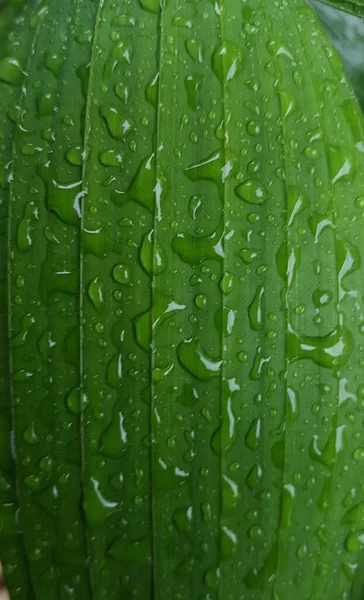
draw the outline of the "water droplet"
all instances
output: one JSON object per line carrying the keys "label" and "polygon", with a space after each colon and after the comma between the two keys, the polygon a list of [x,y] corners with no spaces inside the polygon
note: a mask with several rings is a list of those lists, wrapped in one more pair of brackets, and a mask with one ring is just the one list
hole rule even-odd
{"label": "water droplet", "polygon": [[261,135],[261,127],[259,123],[253,120],[252,120],[248,122],[246,128],[248,134],[253,137],[257,137]]}
{"label": "water droplet", "polygon": [[153,153],[142,161],[136,174],[127,192],[128,198],[138,203],[154,213],[155,201],[156,166],[155,163],[155,154]]}
{"label": "water droplet", "polygon": [[[159,327],[169,318],[173,316],[177,312],[184,310],[186,306],[176,302],[174,298],[163,294],[157,290],[155,290],[153,300],[153,310],[151,309],[134,317],[134,325],[137,342],[142,349],[149,351],[151,339],[152,326],[155,333],[157,332]],[[153,323],[152,320],[152,311],[153,313]]]}
{"label": "water droplet", "polygon": [[35,322],[34,317],[30,314],[26,314],[22,319],[21,324],[21,328],[20,332],[15,335],[11,338],[11,347],[18,347],[23,346],[26,342],[28,335],[29,330]]}
{"label": "water droplet", "polygon": [[30,201],[25,204],[24,210],[24,215],[22,221],[19,223],[17,233],[17,244],[20,251],[26,251],[30,249],[33,244],[33,232],[34,222],[38,220],[38,209],[34,201]]}
{"label": "water droplet", "polygon": [[282,494],[281,524],[282,528],[289,527],[292,523],[292,518],[296,496],[296,490],[294,485],[286,483],[283,487]]}
{"label": "water droplet", "polygon": [[122,264],[118,264],[114,266],[112,273],[113,278],[116,282],[121,284],[126,285],[128,284],[130,280],[130,276],[129,267],[126,266]]}
{"label": "water droplet", "polygon": [[107,366],[106,375],[106,380],[108,384],[115,389],[119,389],[123,375],[123,366],[122,355],[118,352],[109,362]]}
{"label": "water droplet", "polygon": [[84,500],[83,504],[86,521],[89,527],[93,528],[101,525],[106,522],[108,518],[115,514],[116,511],[120,510],[120,505],[116,502],[108,499],[100,488],[100,482],[93,477],[91,477],[84,482]]}
{"label": "water droplet", "polygon": [[95,308],[98,311],[102,310],[104,303],[104,285],[100,277],[95,277],[89,284],[88,289],[88,293],[89,297]]}
{"label": "water droplet", "polygon": [[263,185],[259,182],[254,180],[247,180],[235,188],[235,192],[239,198],[251,204],[256,204],[260,205],[266,201],[268,196],[267,192]]}
{"label": "water droplet", "polygon": [[139,0],[140,2],[141,7],[145,10],[149,12],[159,14],[161,10],[161,5],[160,0]]}
{"label": "water droplet", "polygon": [[252,490],[260,483],[263,477],[263,471],[261,465],[258,463],[254,465],[253,466],[246,478],[246,483],[249,489]]}
{"label": "water droplet", "polygon": [[287,200],[288,222],[288,226],[292,225],[296,217],[304,210],[309,207],[310,204],[308,199],[302,194],[296,186],[287,186]]}
{"label": "water droplet", "polygon": [[258,331],[263,327],[263,313],[262,308],[263,300],[265,289],[263,285],[257,287],[252,303],[249,305],[248,312],[250,325],[252,329]]}
{"label": "water droplet", "polygon": [[100,114],[104,119],[106,123],[107,127],[112,138],[116,140],[124,140],[132,132],[135,127],[131,119],[124,117],[119,113],[118,109],[112,106],[106,105],[102,105],[99,110],[100,110]]}
{"label": "water droplet", "polygon": [[298,395],[296,391],[291,387],[287,387],[286,414],[286,421],[288,425],[296,421],[298,417],[298,406],[299,408],[298,399]]}
{"label": "water droplet", "polygon": [[122,165],[124,160],[124,154],[119,150],[104,150],[99,155],[99,160],[102,165],[108,167],[118,167]]}
{"label": "water droplet", "polygon": [[7,57],[0,60],[0,81],[11,85],[12,86],[19,86],[22,82],[25,73],[24,72],[21,63],[14,57]]}
{"label": "water droplet", "polygon": [[25,156],[34,156],[34,155],[43,151],[43,149],[41,146],[37,146],[31,143],[26,143],[28,144],[24,144],[21,148],[21,153]]}
{"label": "water droplet", "polygon": [[252,422],[246,435],[245,440],[246,444],[249,449],[253,450],[257,448],[261,440],[262,430],[261,432],[262,426],[262,422],[261,418],[254,418]]}
{"label": "water droplet", "polygon": [[262,353],[262,347],[258,346],[256,352],[253,365],[251,370],[249,374],[250,379],[255,380],[259,380],[262,376],[263,372],[263,368],[265,364],[270,362],[271,357],[264,357]]}
{"label": "water droplet", "polygon": [[325,465],[328,469],[332,469],[335,463],[338,453],[342,451],[343,447],[345,425],[339,426],[336,425],[337,418],[334,416],[331,431],[322,451],[320,448],[319,434],[314,434],[312,442],[310,446],[310,454],[312,459]]}
{"label": "water droplet", "polygon": [[160,244],[152,229],[149,233],[144,236],[140,251],[140,261],[145,271],[150,275],[153,273],[158,276],[165,271],[167,267],[167,256]]}
{"label": "water droplet", "polygon": [[228,82],[243,70],[244,66],[243,54],[239,47],[235,44],[227,41],[214,51],[212,58],[212,68],[215,74],[221,83]]}
{"label": "water droplet", "polygon": [[364,208],[364,195],[361,195],[357,197],[355,201],[355,205],[361,210],[363,210]]}
{"label": "water droplet", "polygon": [[20,369],[15,371],[11,374],[11,378],[14,383],[25,382],[29,380],[33,375],[33,373],[24,369]]}
{"label": "water droplet", "polygon": [[180,362],[183,367],[196,378],[202,381],[209,381],[212,377],[219,377],[222,361],[208,356],[202,349],[199,344],[191,339],[192,340],[186,340],[179,345],[177,349],[177,355]]}
{"label": "water droplet", "polygon": [[192,506],[189,507],[177,508],[173,515],[173,521],[178,531],[183,534],[187,534],[191,531],[193,514],[192,510]]}
{"label": "water droplet", "polygon": [[[119,41],[111,51],[108,59],[106,62],[104,69],[104,78],[108,79],[113,75],[119,63],[125,63],[130,64],[131,62],[133,52],[130,44],[123,41]],[[155,0],[158,2],[160,0]]]}
{"label": "water droplet", "polygon": [[172,241],[172,250],[178,254],[183,262],[185,262],[193,266],[206,260],[216,260],[220,261],[224,255],[223,244],[224,220],[221,219],[217,227],[210,235],[197,237],[189,233],[177,235]]}
{"label": "water droplet", "polygon": [[126,83],[122,82],[118,82],[115,86],[115,92],[118,98],[126,105],[128,101],[131,93],[130,88]]}
{"label": "water droplet", "polygon": [[277,562],[278,550],[278,544],[274,543],[265,560],[261,568],[253,567],[248,571],[243,580],[248,589],[266,590],[271,583],[276,578],[278,561]]}
{"label": "water droplet", "polygon": [[217,590],[219,586],[220,572],[219,568],[214,567],[210,567],[205,573],[204,577],[204,581],[207,587],[212,590]]}
{"label": "water droplet", "polygon": [[113,26],[118,27],[134,27],[136,24],[136,20],[135,18],[131,16],[126,14],[123,14],[118,16],[113,19]]}
{"label": "water droplet", "polygon": [[225,158],[223,150],[218,150],[211,154],[206,158],[192,165],[184,170],[187,177],[193,182],[201,180],[205,180],[214,182],[218,186],[220,197],[223,197],[223,171],[225,167]]}
{"label": "water droplet", "polygon": [[352,154],[347,150],[338,146],[328,146],[329,171],[332,183],[347,181],[352,181],[356,173],[358,166],[358,161],[356,155]]}
{"label": "water droplet", "polygon": [[247,362],[248,358],[248,353],[244,351],[238,353],[237,357],[240,363],[241,362]]}
{"label": "water droplet", "polygon": [[[355,579],[357,572],[358,567],[358,563],[352,563],[348,562],[346,563],[342,563],[342,568],[345,575],[348,581],[352,583]],[[328,573],[327,576],[329,575],[330,569],[328,569]]]}
{"label": "water droplet", "polygon": [[36,444],[39,440],[38,436],[36,432],[36,427],[34,422],[31,422],[25,430],[24,429],[23,435],[24,441],[29,444]]}
{"label": "water droplet", "polygon": [[51,91],[44,94],[37,98],[37,105],[38,117],[41,118],[51,116],[55,109],[56,105],[57,97],[55,92]]}
{"label": "water droplet", "polygon": [[69,149],[66,154],[66,159],[71,165],[76,166],[81,166],[82,164],[82,158],[83,160],[81,149],[80,147],[75,147]]}
{"label": "water droplet", "polygon": [[187,51],[190,57],[197,63],[202,63],[203,61],[203,46],[201,41],[194,39],[190,39],[186,40],[185,45]]}
{"label": "water droplet", "polygon": [[303,559],[307,554],[308,550],[307,544],[305,543],[303,543],[299,545],[297,549],[296,554],[299,559]]}
{"label": "water droplet", "polygon": [[68,393],[66,401],[68,409],[73,413],[76,414],[82,413],[88,404],[89,402],[87,396],[83,393],[81,396],[80,388],[76,386]]}
{"label": "water droplet", "polygon": [[357,532],[352,532],[347,535],[345,546],[346,544],[346,550],[351,553],[356,554],[360,552],[364,549],[364,531],[359,531]]}
{"label": "water droplet", "polygon": [[299,247],[289,247],[287,243],[283,242],[280,247],[276,255],[276,262],[278,274],[287,284],[289,288],[293,283],[299,267],[300,266],[301,252]]}
{"label": "water droplet", "polygon": [[38,491],[41,486],[42,482],[42,480],[40,476],[36,475],[29,475],[24,478],[24,483],[33,491]]}
{"label": "water droplet", "polygon": [[240,495],[238,484],[231,478],[223,474],[222,483],[222,501],[223,511],[230,511],[234,509],[238,506]]}
{"label": "water droplet", "polygon": [[326,368],[336,370],[347,362],[353,350],[353,341],[351,333],[340,324],[333,331],[325,336],[305,336],[294,331],[290,325],[287,335],[287,344],[289,360],[292,362],[305,359],[311,359],[317,364]]}
{"label": "water droplet", "polygon": [[47,210],[55,212],[64,223],[79,226],[80,216],[81,216],[80,201],[84,194],[82,190],[82,180],[77,181],[65,184],[59,182],[55,177],[51,167],[40,166],[37,171],[43,180],[47,191],[46,198]]}
{"label": "water droplet", "polygon": [[364,524],[364,502],[360,502],[348,510],[344,516],[342,520],[343,523],[348,524]]}
{"label": "water droplet", "polygon": [[45,64],[48,69],[57,77],[59,76],[62,63],[62,56],[59,54],[55,52],[49,51],[51,52],[47,52],[45,59]]}
{"label": "water droplet", "polygon": [[201,107],[200,96],[201,91],[203,82],[204,81],[203,77],[199,74],[195,73],[187,76],[184,81],[187,95],[187,99],[188,105],[192,110],[196,111]]}
{"label": "water droplet", "polygon": [[220,282],[220,289],[224,295],[229,295],[233,290],[234,286],[235,278],[234,274],[229,272],[225,272]]}
{"label": "water droplet", "polygon": [[124,423],[125,419],[122,410],[114,413],[110,424],[103,433],[101,437],[101,441],[100,452],[107,457],[120,458],[127,448],[128,442],[128,438]]}
{"label": "water droplet", "polygon": [[238,254],[245,264],[250,265],[252,262],[260,257],[260,252],[257,250],[245,248],[238,252]]}
{"label": "water droplet", "polygon": [[195,306],[201,310],[205,308],[206,308],[208,300],[206,295],[204,294],[198,294],[195,299]]}

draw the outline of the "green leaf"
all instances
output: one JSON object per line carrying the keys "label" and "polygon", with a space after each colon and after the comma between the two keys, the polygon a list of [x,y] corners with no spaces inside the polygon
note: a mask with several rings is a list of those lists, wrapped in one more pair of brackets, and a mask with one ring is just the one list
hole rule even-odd
{"label": "green leaf", "polygon": [[42,20],[17,21],[16,61],[2,53],[0,175],[3,233],[2,288],[4,329],[10,321],[11,344],[2,342],[4,402],[0,417],[0,549],[9,568],[17,554],[20,558],[11,585],[19,584],[21,598],[136,600],[207,599],[262,600],[358,598],[364,580],[360,563],[363,541],[362,437],[363,389],[363,282],[364,122],[340,61],[312,10],[301,0],[279,4],[265,0],[97,2],[90,0],[49,0]]}

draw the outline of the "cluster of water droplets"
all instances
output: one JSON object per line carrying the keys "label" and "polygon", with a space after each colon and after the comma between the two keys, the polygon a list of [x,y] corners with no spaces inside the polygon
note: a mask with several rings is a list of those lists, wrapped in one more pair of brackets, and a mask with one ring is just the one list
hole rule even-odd
{"label": "cluster of water droplets", "polygon": [[[357,556],[363,548],[363,490],[358,481],[364,452],[358,420],[364,405],[360,374],[363,366],[360,232],[364,204],[360,182],[363,125],[356,105],[341,79],[341,67],[306,8],[247,3],[167,2],[162,8],[158,0],[140,0],[139,5],[91,4],[84,24],[85,1],[78,0],[76,11],[52,3],[39,28],[28,68],[16,55],[0,59],[0,81],[13,90],[24,84],[13,155],[0,168],[0,184],[10,192],[10,265],[12,389],[20,515],[30,573],[38,594],[57,589],[61,597],[87,597],[91,585],[97,598],[147,597],[152,589],[161,598],[279,598],[300,588],[302,598],[319,599],[332,573],[327,561],[335,548],[335,580],[342,599],[357,575]],[[18,531],[15,500],[1,510],[4,537]],[[338,530],[344,543],[337,552]]]}

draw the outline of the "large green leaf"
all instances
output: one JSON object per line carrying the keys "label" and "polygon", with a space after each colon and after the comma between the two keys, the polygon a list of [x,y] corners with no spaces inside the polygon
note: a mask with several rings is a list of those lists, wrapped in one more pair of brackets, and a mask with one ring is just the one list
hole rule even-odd
{"label": "large green leaf", "polygon": [[[1,551],[11,572],[10,556],[19,555],[19,594],[22,599],[53,600],[322,600],[357,600],[363,581],[363,415],[363,298],[364,122],[339,60],[311,9],[300,0],[220,0],[121,1],[50,0],[30,49],[25,35],[10,53],[21,50],[28,62],[25,71],[12,58],[2,63],[1,160],[5,167],[1,215],[9,218],[3,232],[3,297],[10,300],[2,319],[10,322],[10,362],[3,363],[5,425],[1,437],[12,512],[2,509]],[[7,335],[1,349],[5,358],[9,352]],[[16,598],[16,579],[10,583]]]}

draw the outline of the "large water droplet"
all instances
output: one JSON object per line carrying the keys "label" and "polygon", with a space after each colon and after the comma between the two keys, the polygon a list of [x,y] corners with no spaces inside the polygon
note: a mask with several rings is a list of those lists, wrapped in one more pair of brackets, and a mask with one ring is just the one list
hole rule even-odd
{"label": "large water droplet", "polygon": [[113,139],[118,140],[123,140],[133,131],[134,127],[132,120],[122,116],[116,107],[108,105],[102,105],[100,108],[100,114],[104,119],[108,128],[109,132]]}
{"label": "large water droplet", "polygon": [[17,58],[13,57],[7,57],[0,60],[0,81],[9,84],[13,86],[19,86],[23,79],[25,73],[24,72],[21,64]]}
{"label": "large water droplet", "polygon": [[263,478],[263,471],[261,465],[258,463],[254,465],[253,466],[246,478],[246,483],[249,489],[252,490],[258,485]]}
{"label": "large water droplet", "polygon": [[173,515],[173,521],[178,531],[183,534],[187,534],[191,531],[193,514],[192,510],[192,506],[188,506],[190,507],[177,508]]}
{"label": "large water droplet", "polygon": [[164,272],[167,267],[167,256],[155,235],[153,229],[149,233],[144,236],[140,251],[140,261],[145,271],[150,275],[154,274],[159,275]]}
{"label": "large water droplet", "polygon": [[243,54],[240,48],[234,43],[227,41],[218,48],[215,51],[212,56],[212,67],[215,74],[222,84],[229,81],[243,70],[244,66]]}
{"label": "large water droplet", "polygon": [[253,180],[248,180],[238,185],[235,189],[236,194],[242,199],[247,202],[251,204],[256,204],[260,205],[266,201],[268,196],[267,192],[264,186],[260,182]]}
{"label": "large water droplet", "polygon": [[222,218],[217,227],[210,235],[198,237],[193,235],[188,232],[184,234],[177,235],[172,241],[172,250],[178,254],[183,262],[189,263],[192,267],[193,266],[205,260],[216,260],[220,261],[224,256],[223,243],[224,221]]}
{"label": "large water droplet", "polygon": [[120,510],[120,506],[118,502],[113,501],[109,499],[104,495],[104,491],[100,489],[100,482],[93,477],[91,477],[84,482],[84,502],[83,504],[86,521],[89,527],[93,528],[101,525],[118,510]]}
{"label": "large water droplet", "polygon": [[202,63],[203,61],[203,46],[201,41],[194,39],[189,39],[185,41],[185,46],[188,53],[192,59],[193,60],[197,63]]}
{"label": "large water droplet", "polygon": [[192,340],[186,340],[179,345],[177,349],[177,356],[182,366],[195,377],[203,381],[209,381],[211,378],[219,376],[222,363],[223,362],[209,356],[204,352],[199,344],[191,339]]}
{"label": "large water droplet", "polygon": [[149,12],[156,13],[156,14],[160,13],[161,9],[161,0],[139,0],[140,2],[141,7],[145,10]]}
{"label": "large water droplet", "polygon": [[96,277],[89,283],[88,288],[88,294],[91,301],[98,312],[103,308],[104,304],[104,296],[105,294],[104,285],[100,277]]}
{"label": "large water droplet", "polygon": [[263,285],[257,287],[253,300],[249,306],[248,311],[250,325],[253,330],[260,330],[263,326],[263,312],[262,308],[263,300],[265,289]]}
{"label": "large water droplet", "polygon": [[332,183],[347,181],[352,181],[356,173],[358,166],[358,161],[356,156],[343,147],[335,146],[328,146],[329,171]]}

